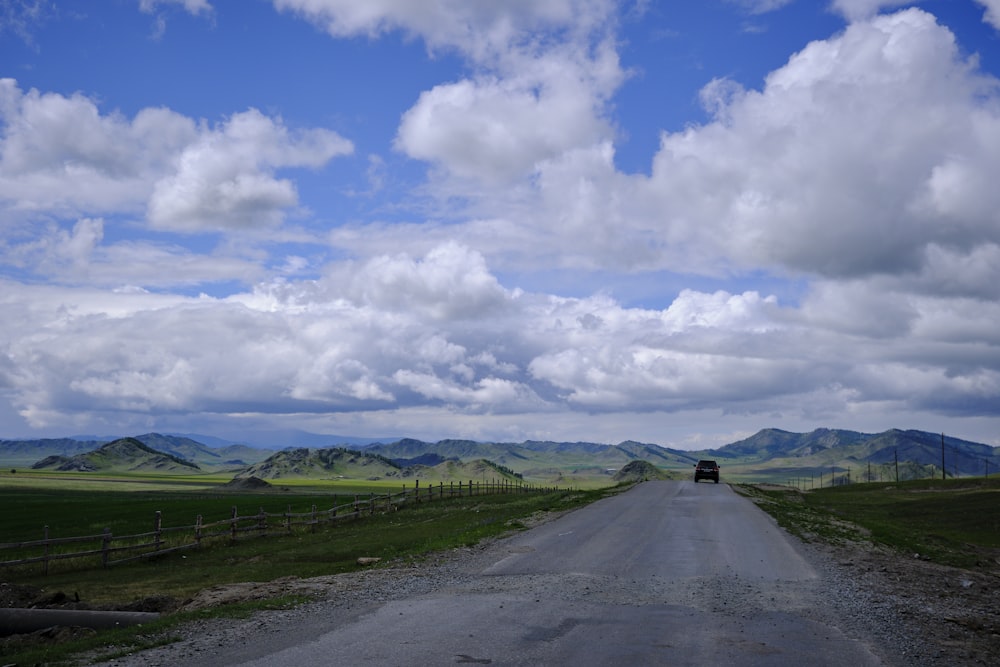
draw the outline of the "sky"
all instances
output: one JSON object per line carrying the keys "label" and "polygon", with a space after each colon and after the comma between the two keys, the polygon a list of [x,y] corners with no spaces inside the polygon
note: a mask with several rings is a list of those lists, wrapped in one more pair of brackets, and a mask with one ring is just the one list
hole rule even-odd
{"label": "sky", "polygon": [[695,2],[628,0],[110,0],[98,3],[0,0],[0,439],[191,432],[273,446],[274,433],[290,430],[374,438],[644,442],[684,449],[717,447],[770,427],[802,432],[823,427],[871,432],[910,427],[1000,446],[1000,50],[1000,0],[703,0]]}

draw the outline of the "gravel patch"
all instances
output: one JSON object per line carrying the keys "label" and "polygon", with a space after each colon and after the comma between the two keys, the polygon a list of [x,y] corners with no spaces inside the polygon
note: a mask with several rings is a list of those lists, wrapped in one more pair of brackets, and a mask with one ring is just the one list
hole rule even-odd
{"label": "gravel patch", "polygon": [[1000,568],[987,563],[976,571],[938,565],[927,561],[918,554],[903,555],[865,543],[834,546],[813,544],[806,545],[814,564],[830,587],[830,595],[824,598],[842,620],[842,628],[859,637],[869,637],[887,664],[936,666],[995,665],[1000,661],[1000,608],[997,594],[1000,589]]}

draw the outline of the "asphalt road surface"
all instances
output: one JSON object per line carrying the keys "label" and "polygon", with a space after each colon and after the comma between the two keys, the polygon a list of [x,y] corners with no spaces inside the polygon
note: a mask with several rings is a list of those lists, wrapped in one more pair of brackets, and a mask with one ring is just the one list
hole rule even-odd
{"label": "asphalt road surface", "polygon": [[441,665],[464,664],[517,665],[877,665],[882,664],[864,643],[846,637],[823,602],[822,580],[793,544],[766,514],[724,484],[683,482],[649,482],[499,543],[477,572],[455,587],[375,605],[345,622],[314,618],[294,646],[277,647],[263,639],[230,650],[218,664],[256,666],[345,665]]}

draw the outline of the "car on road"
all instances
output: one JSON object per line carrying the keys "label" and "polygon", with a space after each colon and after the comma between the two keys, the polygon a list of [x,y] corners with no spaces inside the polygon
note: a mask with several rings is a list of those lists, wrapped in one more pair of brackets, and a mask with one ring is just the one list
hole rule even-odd
{"label": "car on road", "polygon": [[695,466],[694,480],[696,483],[701,479],[712,479],[715,483],[719,483],[719,476],[720,466],[713,460],[700,460]]}

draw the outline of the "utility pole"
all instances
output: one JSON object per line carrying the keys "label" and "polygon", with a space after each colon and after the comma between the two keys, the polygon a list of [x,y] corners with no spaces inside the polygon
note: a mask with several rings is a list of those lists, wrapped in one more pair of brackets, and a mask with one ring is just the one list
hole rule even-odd
{"label": "utility pole", "polygon": [[942,476],[942,480],[946,480],[945,457],[945,437],[942,431],[941,438],[941,458]]}
{"label": "utility pole", "polygon": [[895,481],[897,485],[899,481],[898,460],[898,449],[894,449],[895,472]]}

